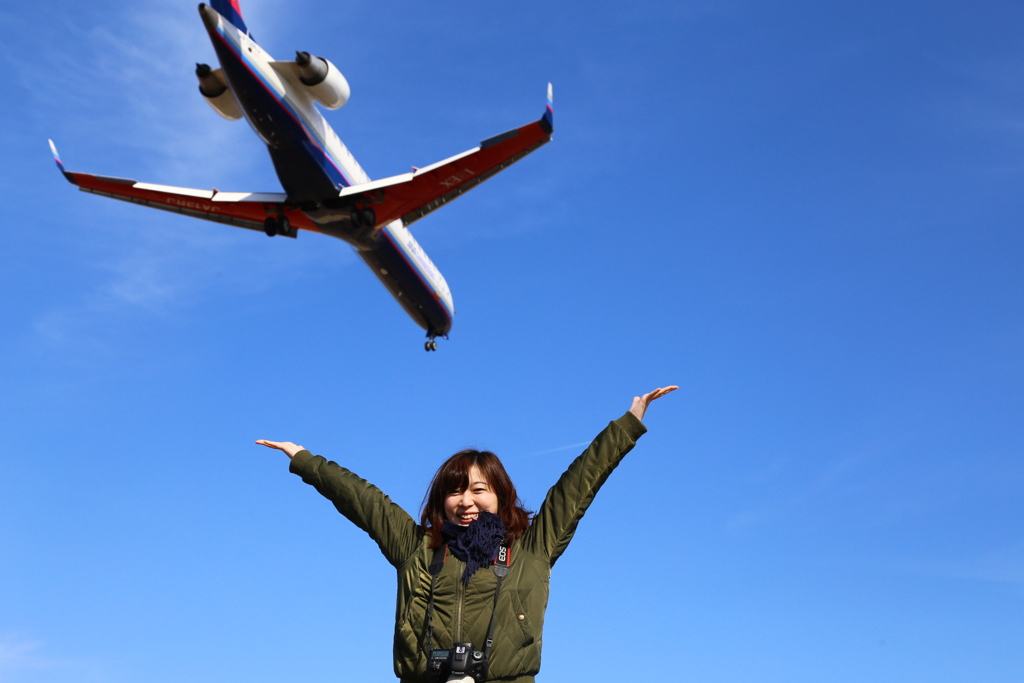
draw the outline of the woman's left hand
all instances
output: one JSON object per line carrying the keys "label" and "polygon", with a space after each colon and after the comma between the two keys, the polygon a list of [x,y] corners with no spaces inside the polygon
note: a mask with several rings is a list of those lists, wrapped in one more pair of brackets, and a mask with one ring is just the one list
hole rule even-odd
{"label": "woman's left hand", "polygon": [[678,389],[679,386],[673,385],[662,388],[658,388],[642,396],[633,398],[632,406],[629,411],[642,421],[648,406],[652,401]]}
{"label": "woman's left hand", "polygon": [[290,459],[296,454],[302,450],[305,450],[303,446],[295,444],[291,442],[276,442],[261,439],[256,441],[256,444],[283,451]]}

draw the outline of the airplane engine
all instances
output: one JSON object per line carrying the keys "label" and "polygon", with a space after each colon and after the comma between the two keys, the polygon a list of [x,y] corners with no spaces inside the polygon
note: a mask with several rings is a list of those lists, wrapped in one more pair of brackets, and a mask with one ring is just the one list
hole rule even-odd
{"label": "airplane engine", "polygon": [[228,86],[222,70],[218,69],[214,70],[207,64],[196,64],[196,75],[199,80],[199,90],[211,107],[221,116],[229,120],[239,120],[243,115],[238,104]]}
{"label": "airplane engine", "polygon": [[346,103],[350,95],[350,90],[348,82],[338,69],[329,61],[320,57],[312,56],[307,52],[296,52],[296,62],[302,83],[308,87],[311,94],[315,100],[328,109],[338,109]]}

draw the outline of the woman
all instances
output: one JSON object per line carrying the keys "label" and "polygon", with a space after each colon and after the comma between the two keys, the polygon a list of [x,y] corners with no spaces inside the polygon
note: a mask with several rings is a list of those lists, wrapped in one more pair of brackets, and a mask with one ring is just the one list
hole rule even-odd
{"label": "woman", "polygon": [[438,470],[425,499],[420,524],[375,487],[345,469],[290,442],[256,441],[262,445],[281,450],[291,458],[290,470],[327,497],[343,515],[369,534],[399,574],[394,645],[394,669],[401,682],[497,680],[531,683],[540,668],[541,638],[551,567],[568,545],[582,516],[609,474],[646,430],[641,421],[650,402],[678,388],[671,385],[634,398],[630,410],[603,430],[551,488],[532,521],[522,506],[500,461],[490,452],[463,451],[454,455]]}

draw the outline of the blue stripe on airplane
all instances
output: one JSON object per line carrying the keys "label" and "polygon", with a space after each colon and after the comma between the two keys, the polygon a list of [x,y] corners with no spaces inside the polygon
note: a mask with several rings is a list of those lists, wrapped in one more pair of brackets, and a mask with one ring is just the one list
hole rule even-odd
{"label": "blue stripe on airplane", "polygon": [[[224,35],[223,30],[218,26],[217,33],[222,42],[271,97],[299,126],[311,144],[303,146],[308,150],[312,149],[319,158],[318,163],[336,185],[346,187],[354,185],[337,162],[326,150],[326,144],[315,134],[313,126],[307,121],[281,97],[277,94],[275,90],[239,51],[235,49],[235,45]],[[322,163],[328,161],[330,165]]]}
{"label": "blue stripe on airplane", "polygon": [[389,229],[386,225],[380,232],[385,235],[395,250],[403,259],[417,276],[426,289],[433,294],[435,300],[440,303],[443,310],[450,321],[452,320],[454,313],[449,307],[446,301],[438,293],[436,289],[431,283],[429,278],[425,276],[422,270],[415,261],[415,259],[410,257],[399,240],[395,239],[391,234]]}

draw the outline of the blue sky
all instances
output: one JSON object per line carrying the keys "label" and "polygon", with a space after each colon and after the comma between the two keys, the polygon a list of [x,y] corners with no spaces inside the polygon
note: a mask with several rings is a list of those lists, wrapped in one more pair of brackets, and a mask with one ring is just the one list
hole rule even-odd
{"label": "blue sky", "polygon": [[348,76],[353,98],[328,119],[372,177],[387,177],[449,156],[542,114],[546,82],[555,83],[555,142],[412,228],[452,287],[457,314],[450,340],[426,355],[420,331],[343,243],[316,235],[279,239],[78,193],[56,173],[45,142],[53,137],[69,169],[197,188],[279,190],[266,150],[246,124],[217,118],[197,93],[193,64],[215,60],[193,2],[97,2],[6,5],[0,12],[0,59],[7,77],[0,126],[0,176],[7,207],[0,287],[0,428],[5,442],[0,479],[0,681],[390,681],[394,578],[373,544],[288,471],[284,456],[252,445],[259,438],[295,440],[353,469],[413,512],[441,459],[470,444],[499,452],[527,503],[535,507],[577,451],[640,392],[674,382],[682,389],[651,408],[648,433],[607,483],[553,574],[541,680],[621,681],[624,665],[614,654],[637,646],[655,676],[688,681],[1018,681],[1024,678],[1024,358],[1024,231],[1024,7],[1010,2],[565,3],[241,2],[248,25],[263,47],[285,60],[298,48],[328,57]]}

